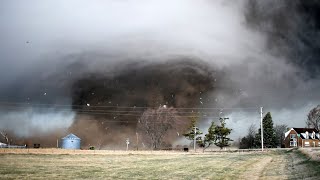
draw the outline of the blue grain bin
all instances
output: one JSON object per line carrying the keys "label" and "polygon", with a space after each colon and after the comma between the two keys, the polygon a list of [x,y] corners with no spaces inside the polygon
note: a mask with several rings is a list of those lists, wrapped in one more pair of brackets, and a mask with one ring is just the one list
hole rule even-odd
{"label": "blue grain bin", "polygon": [[66,136],[67,137],[62,138],[61,148],[64,149],[80,149],[81,139],[75,135],[74,134],[70,134]]}

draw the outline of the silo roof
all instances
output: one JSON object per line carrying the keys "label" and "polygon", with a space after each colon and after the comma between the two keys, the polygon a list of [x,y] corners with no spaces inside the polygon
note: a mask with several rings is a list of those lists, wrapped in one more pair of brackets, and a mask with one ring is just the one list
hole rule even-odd
{"label": "silo roof", "polygon": [[71,133],[71,134],[68,135],[62,138],[63,139],[75,139],[80,140],[80,138],[75,135]]}

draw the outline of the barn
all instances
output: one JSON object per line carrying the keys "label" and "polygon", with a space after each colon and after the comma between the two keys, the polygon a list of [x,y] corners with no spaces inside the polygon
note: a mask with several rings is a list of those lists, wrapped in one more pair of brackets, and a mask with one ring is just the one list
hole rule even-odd
{"label": "barn", "polygon": [[61,148],[64,149],[80,149],[81,143],[81,139],[75,135],[71,133],[71,134],[68,135],[62,138],[61,144]]}

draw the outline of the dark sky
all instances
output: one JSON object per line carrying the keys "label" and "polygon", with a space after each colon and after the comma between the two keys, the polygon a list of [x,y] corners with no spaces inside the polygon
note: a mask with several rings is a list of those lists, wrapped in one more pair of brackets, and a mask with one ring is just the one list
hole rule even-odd
{"label": "dark sky", "polygon": [[[161,74],[171,84],[183,85],[177,78],[185,75],[171,77],[169,69],[174,64],[177,72],[186,73],[182,69],[191,62],[195,64],[189,73],[196,75],[206,72],[206,77],[212,81],[207,84],[218,84],[206,92],[207,101],[193,103],[199,107],[257,107],[264,106],[266,111],[272,112],[275,123],[284,123],[290,126],[303,126],[307,112],[319,103],[319,69],[320,65],[319,2],[315,0],[311,1],[270,0],[262,1],[252,0],[214,1],[202,0],[198,1],[192,0],[122,0],[93,1],[73,0],[69,1],[59,0],[54,1],[38,0],[25,1],[11,0],[3,0],[0,7],[0,102],[8,102],[63,104],[69,105],[73,103],[75,98],[73,89],[75,84],[91,77],[99,77],[91,81],[119,78],[138,81],[129,86],[138,89],[145,86],[142,76],[153,77],[150,68],[157,74]],[[53,108],[37,113],[30,118],[26,118],[28,109],[14,109],[10,111],[2,107],[0,111],[0,126],[15,130],[17,119],[24,119],[22,124],[31,124],[35,127],[39,126],[43,129],[52,130],[57,127],[68,127],[75,117],[71,107],[67,115]],[[231,126],[234,130],[234,137],[244,133],[241,131],[253,123],[258,124],[257,113],[244,109],[225,112],[230,118]],[[47,118],[57,119],[49,125],[43,122]],[[201,126],[206,129],[209,119],[204,119]],[[165,89],[175,88],[164,84],[160,85]],[[138,74],[136,79],[131,77],[133,72]],[[112,102],[114,105],[124,103],[120,102]],[[194,89],[199,86],[191,83]],[[104,97],[103,92],[98,98]],[[24,135],[28,132],[19,133]]]}

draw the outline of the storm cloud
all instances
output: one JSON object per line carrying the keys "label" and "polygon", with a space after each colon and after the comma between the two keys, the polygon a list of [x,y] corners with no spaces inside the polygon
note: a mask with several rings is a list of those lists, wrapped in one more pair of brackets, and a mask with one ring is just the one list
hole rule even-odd
{"label": "storm cloud", "polygon": [[[79,109],[88,108],[87,104],[94,106],[149,106],[153,103],[147,94],[154,94],[153,87],[161,98],[158,104],[168,104],[174,107],[195,107],[199,108],[220,107],[211,113],[218,113],[222,110],[225,115],[229,116],[234,137],[240,136],[251,123],[258,124],[260,106],[272,113],[275,123],[284,123],[290,126],[304,126],[304,118],[309,108],[319,103],[319,47],[319,3],[315,1],[266,0],[262,2],[254,0],[211,1],[207,0],[161,0],[149,0],[65,1],[61,0],[53,1],[34,0],[28,1],[3,1],[0,10],[0,54],[1,64],[0,71],[1,127],[16,131],[18,123],[9,123],[8,112],[12,113],[34,128],[48,129],[65,128],[75,130],[70,123],[82,118]],[[18,108],[16,104],[9,106],[3,102],[24,103],[35,109],[34,117],[22,116],[26,110]],[[37,114],[44,115],[56,123],[55,125],[39,122]],[[66,121],[54,121],[51,113],[63,115]],[[206,124],[213,119],[203,117],[201,126],[206,129]],[[46,104],[47,112],[38,110],[40,104]],[[228,109],[226,108],[256,107],[254,111],[246,109]],[[67,105],[66,109],[57,108],[56,104]],[[31,135],[27,132],[18,134],[22,136]],[[110,115],[103,118],[115,118]],[[121,135],[121,126],[117,126]]]}

